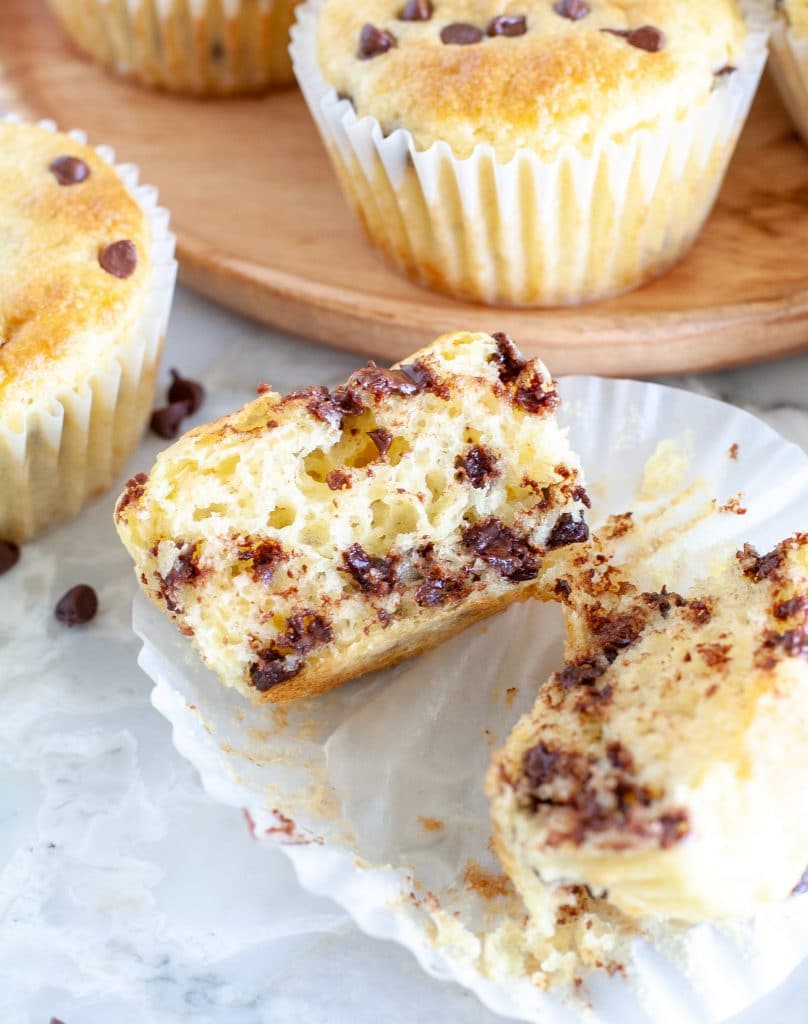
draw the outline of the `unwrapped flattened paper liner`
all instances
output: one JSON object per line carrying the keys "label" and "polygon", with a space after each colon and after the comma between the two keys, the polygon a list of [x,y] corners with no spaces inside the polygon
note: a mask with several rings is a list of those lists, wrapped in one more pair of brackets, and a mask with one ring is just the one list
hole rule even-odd
{"label": "unwrapped flattened paper liner", "polygon": [[[537,686],[562,661],[562,619],[559,607],[534,603],[518,605],[428,654],[310,701],[279,707],[252,707],[218,683],[161,613],[138,597],[134,625],[144,642],[139,662],[156,683],[152,702],[172,724],[176,748],[198,768],[205,788],[217,800],[243,808],[256,838],[282,846],[306,888],[337,900],[367,933],[404,944],[431,975],[465,984],[495,1013],[544,1024],[586,1019],[611,1024],[723,1021],[773,990],[808,953],[808,899],[797,897],[749,922],[724,927],[648,924],[644,938],[633,939],[624,962],[603,947],[609,970],[583,971],[561,953],[538,965],[513,945],[522,930],[521,907],[489,849],[490,829],[483,780],[491,753],[533,701]],[[634,532],[644,580],[681,590],[748,540],[764,550],[805,525],[808,456],[747,413],[707,398],[652,384],[572,376],[561,381],[564,420],[587,473],[595,523],[630,509],[647,524]],[[554,984],[555,979],[581,977],[579,986]]]}

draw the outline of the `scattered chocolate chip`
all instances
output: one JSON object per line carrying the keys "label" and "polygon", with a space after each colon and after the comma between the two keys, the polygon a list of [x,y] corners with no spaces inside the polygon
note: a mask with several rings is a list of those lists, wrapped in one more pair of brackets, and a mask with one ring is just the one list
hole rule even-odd
{"label": "scattered chocolate chip", "polygon": [[779,650],[789,657],[808,657],[808,632],[801,628],[788,630],[782,635],[773,630],[765,632],[761,645],[762,650]]}
{"label": "scattered chocolate chip", "polygon": [[479,43],[483,38],[483,34],[482,30],[472,24],[461,22],[456,22],[447,25],[441,30],[440,35],[441,40],[444,44],[451,45],[469,45]]}
{"label": "scattered chocolate chip", "polygon": [[259,654],[259,660],[250,666],[250,678],[252,686],[260,692],[265,692],[274,687],[293,678],[301,672],[303,667],[303,662],[289,662],[281,652],[268,650]]}
{"label": "scattered chocolate chip", "polygon": [[559,0],[554,5],[554,12],[563,17],[575,21],[579,20],[590,13],[590,9],[585,0]]}
{"label": "scattered chocolate chip", "polygon": [[357,55],[360,60],[371,59],[383,54],[397,46],[397,41],[394,35],[388,31],[379,29],[368,23],[363,26],[360,35],[360,40]]}
{"label": "scattered chocolate chip", "polygon": [[780,545],[766,554],[761,556],[753,546],[747,543],[736,555],[745,576],[755,582],[760,582],[772,576],[780,567],[783,561],[784,553]]}
{"label": "scattered chocolate chip", "polygon": [[493,362],[497,365],[500,379],[505,385],[514,382],[527,363],[518,347],[508,334],[503,332],[498,332],[491,335],[497,345],[497,353],[491,356],[489,361]]}
{"label": "scattered chocolate chip", "polygon": [[[808,604],[808,598],[802,596],[798,596],[793,598],[781,601],[774,607],[773,611],[774,617],[780,620],[785,620],[802,611]],[[0,573],[2,568],[0,566]]]}
{"label": "scattered chocolate chip", "polygon": [[48,167],[60,186],[71,186],[85,181],[90,175],[90,169],[84,161],[76,157],[66,155],[54,159]]}
{"label": "scattered chocolate chip", "polygon": [[441,570],[433,570],[415,592],[415,601],[421,607],[436,607],[444,604],[448,600],[453,599],[457,600],[467,595],[468,590],[463,580],[444,575]]}
{"label": "scattered chocolate chip", "polygon": [[592,504],[587,492],[584,487],[579,485],[574,488],[571,494],[571,500],[581,502],[587,509],[591,509]]}
{"label": "scattered chocolate chip", "polygon": [[169,388],[167,396],[169,403],[187,402],[189,406],[188,411],[189,415],[197,412],[202,405],[205,397],[204,387],[196,381],[182,377],[176,369],[170,369],[172,383]]}
{"label": "scattered chocolate chip", "polygon": [[654,26],[647,25],[631,30],[621,30],[606,28],[599,30],[602,32],[624,38],[632,46],[650,53],[659,52],[664,46],[665,41],[663,33]]}
{"label": "scattered chocolate chip", "polygon": [[431,19],[433,12],[433,5],[431,0],[407,0],[407,2],[402,10],[398,13],[398,19],[402,21],[425,21]]}
{"label": "scattered chocolate chip", "polygon": [[547,546],[551,550],[573,544],[585,542],[589,539],[589,529],[581,514],[580,520],[574,520],[571,513],[566,512],[561,514],[552,529],[548,537]]}
{"label": "scattered chocolate chip", "polygon": [[476,488],[481,488],[500,474],[496,465],[496,460],[492,453],[482,446],[478,445],[470,448],[464,455],[458,455],[455,461],[458,479],[467,479]]}
{"label": "scattered chocolate chip", "polygon": [[118,502],[116,510],[116,516],[120,517],[124,511],[128,506],[142,497],[145,491],[145,487],[148,481],[148,477],[146,473],[141,472],[136,474],[128,480],[125,486],[124,492]]}
{"label": "scattered chocolate chip", "polygon": [[489,23],[487,29],[487,35],[490,37],[502,36],[509,37],[514,37],[524,35],[527,31],[527,20],[525,15],[502,15],[493,18]]}
{"label": "scattered chocolate chip", "polygon": [[624,613],[608,616],[595,609],[588,612],[589,625],[597,640],[603,654],[609,664],[613,663],[622,651],[634,644],[642,634],[647,623],[646,617],[638,607]]}
{"label": "scattered chocolate chip", "polygon": [[514,582],[519,582],[535,579],[538,574],[539,565],[535,550],[527,539],[518,535],[514,530],[493,517],[468,528],[463,535],[463,542],[466,547],[472,550],[484,561],[499,571],[503,577]]}
{"label": "scattered chocolate chip", "polygon": [[343,561],[346,568],[364,593],[380,596],[385,596],[391,593],[398,580],[398,568],[399,556],[392,555],[385,558],[371,556],[356,542],[343,553]]}
{"label": "scattered chocolate chip", "polygon": [[381,456],[385,456],[391,447],[393,438],[391,432],[383,428],[378,428],[367,432],[369,436],[376,446]]}
{"label": "scattered chocolate chip", "polygon": [[126,279],[134,273],[137,265],[137,252],[135,244],[131,240],[125,239],[110,244],[101,250],[98,258],[100,266],[109,274],[120,279]]}
{"label": "scattered chocolate chip", "polygon": [[20,557],[20,548],[16,543],[9,541],[0,541],[0,576],[11,570],[17,563]]}
{"label": "scattered chocolate chip", "polygon": [[553,388],[548,391],[544,389],[544,382],[539,372],[534,372],[529,383],[522,383],[518,384],[513,400],[514,404],[531,414],[545,414],[554,411],[560,404],[560,399],[557,391]]}
{"label": "scattered chocolate chip", "polygon": [[178,436],[180,427],[183,421],[190,414],[190,407],[188,401],[177,401],[171,403],[167,406],[154,411],[150,421],[150,426],[153,433],[166,440],[174,439]]}
{"label": "scattered chocolate chip", "polygon": [[[715,72],[715,77],[722,77],[731,75],[737,71],[737,67],[730,65],[726,65],[721,68]],[[733,446],[736,450],[736,455],[733,457],[737,457],[737,444]]]}
{"label": "scattered chocolate chip", "polygon": [[285,400],[303,397],[307,398],[307,407],[314,416],[324,422],[337,426],[341,426],[345,415],[360,415],[365,407],[358,395],[349,388],[342,387],[330,392],[324,387],[313,387],[304,392],[293,392],[288,395]]}
{"label": "scattered chocolate chip", "polygon": [[286,632],[279,636],[257,655],[257,660],[250,667],[251,684],[261,693],[298,675],[303,669],[306,655],[316,647],[325,645],[333,640],[333,629],[327,619],[308,608],[289,617],[286,624]]}
{"label": "scattered chocolate chip", "polygon": [[727,644],[715,643],[704,643],[696,645],[696,649],[708,667],[714,668],[723,666],[729,663],[730,659],[731,646]]}
{"label": "scattered chocolate chip", "polygon": [[585,686],[592,686],[605,672],[608,666],[608,660],[600,658],[590,658],[578,662],[567,664],[556,676],[557,681],[566,687]]}
{"label": "scattered chocolate chip", "polygon": [[571,585],[568,580],[562,578],[557,581],[554,588],[554,593],[563,600],[566,600],[571,595]]}
{"label": "scattered chocolate chip", "polygon": [[177,585],[190,583],[199,577],[200,573],[193,546],[190,544],[186,544],[181,547],[172,567],[164,579],[164,590],[171,597]]}
{"label": "scattered chocolate chip", "polygon": [[710,601],[699,599],[692,599],[687,605],[685,614],[689,621],[696,625],[703,625],[709,622],[712,617],[713,611]]}
{"label": "scattered chocolate chip", "polygon": [[331,624],[322,616],[307,609],[290,617],[287,621],[287,632],[279,641],[280,646],[287,645],[299,654],[305,654],[315,647],[324,645],[333,641],[333,630]]}
{"label": "scattered chocolate chip", "polygon": [[674,592],[669,592],[664,584],[660,592],[648,592],[642,594],[642,598],[650,607],[654,608],[660,613],[663,618],[667,617],[672,607],[683,607],[686,603],[680,595]]}
{"label": "scattered chocolate chip", "polygon": [[422,390],[422,386],[409,371],[411,367],[396,369],[387,369],[381,368],[371,361],[364,367],[356,371],[351,376],[348,383],[348,388],[355,386],[371,392],[376,397],[388,394],[398,394],[404,396],[411,396]]}
{"label": "scattered chocolate chip", "polygon": [[442,383],[431,369],[423,361],[419,360],[411,364],[402,364],[400,368],[401,372],[407,375],[417,386],[419,391],[430,391],[443,399],[448,399],[450,391],[446,384]]}
{"label": "scattered chocolate chip", "polygon": [[66,592],[59,601],[55,609],[55,616],[57,620],[71,627],[88,623],[95,617],[98,609],[98,599],[95,591],[91,586],[84,584],[79,584]]}
{"label": "scattered chocolate chip", "polygon": [[333,491],[345,490],[351,488],[351,479],[349,474],[339,469],[334,469],[327,474],[326,481],[328,487]]}
{"label": "scattered chocolate chip", "polygon": [[252,578],[257,582],[267,583],[271,581],[278,566],[287,556],[280,542],[272,538],[259,541],[253,541],[247,540],[240,543],[237,557],[241,561],[252,561]]}

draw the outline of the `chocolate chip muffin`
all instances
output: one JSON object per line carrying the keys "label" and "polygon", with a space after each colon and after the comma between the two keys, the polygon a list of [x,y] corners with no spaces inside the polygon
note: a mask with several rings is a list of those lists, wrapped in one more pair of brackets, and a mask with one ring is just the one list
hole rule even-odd
{"label": "chocolate chip muffin", "polygon": [[148,595],[188,634],[221,681],[256,702],[284,702],[319,692],[432,647],[459,630],[540,589],[546,560],[589,536],[583,513],[588,503],[577,460],[554,414],[559,402],[555,384],[541,363],[524,359],[507,335],[458,334],[445,336],[390,371],[369,364],[332,392],[319,386],[284,396],[268,391],[236,414],[195,430],[161,455],[151,472],[133,477],[118,503],[115,522]]}
{"label": "chocolate chip muffin", "polygon": [[808,144],[808,0],[778,0],[778,20],[771,39],[771,69],[783,101],[804,141]]}
{"label": "chocolate chip muffin", "polygon": [[724,570],[686,594],[641,592],[602,552],[587,548],[558,582],[568,617],[568,663],[541,688],[535,707],[519,723],[494,761],[488,780],[498,854],[530,909],[544,906],[544,886],[583,886],[630,916],[695,920],[750,916],[767,903],[786,899],[799,881],[806,864],[808,829],[803,811],[808,744],[808,535],[797,535],[762,555],[747,544]]}
{"label": "chocolate chip muffin", "polygon": [[375,0],[358,6],[350,0],[309,0],[299,8],[292,48],[295,71],[348,196],[374,243],[417,281],[458,296],[488,302],[547,305],[578,302],[636,286],[678,259],[694,239],[711,207],[742,126],[765,59],[765,38],[736,0],[692,0],[616,3],[605,0]]}
{"label": "chocolate chip muffin", "polygon": [[202,96],[236,95],[289,84],[293,78],[288,52],[289,32],[298,0],[110,0],[48,0],[49,5],[77,46],[111,70],[152,87]]}
{"label": "chocolate chip muffin", "polygon": [[138,442],[151,408],[155,378],[173,290],[175,267],[167,214],[157,207],[155,190],[137,185],[137,172],[132,166],[115,167],[110,150],[89,148],[80,133],[59,134],[48,124],[36,126],[0,119],[0,221],[3,243],[0,247],[0,539],[19,542],[51,524],[76,514],[88,499],[110,487]]}

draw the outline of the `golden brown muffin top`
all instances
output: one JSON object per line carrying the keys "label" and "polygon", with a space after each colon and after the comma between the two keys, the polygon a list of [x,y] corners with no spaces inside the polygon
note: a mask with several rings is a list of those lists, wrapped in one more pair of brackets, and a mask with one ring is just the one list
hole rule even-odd
{"label": "golden brown muffin top", "polygon": [[151,280],[151,234],[147,217],[114,169],[91,148],[67,136],[36,126],[0,122],[0,425],[20,430],[25,412],[34,407],[48,408],[65,391],[81,389],[90,376],[103,369],[142,311]]}
{"label": "golden brown muffin top", "polygon": [[747,32],[736,0],[401,0],[326,0],[318,28],[318,59],[325,78],[339,93],[351,98],[359,116],[377,117],[386,134],[402,127],[412,132],[419,150],[443,139],[459,157],[468,156],[479,142],[492,145],[500,159],[507,159],[524,145],[551,160],[566,143],[589,150],[595,135],[619,139],[666,116],[681,116],[695,103],[704,102],[719,80],[741,59]]}

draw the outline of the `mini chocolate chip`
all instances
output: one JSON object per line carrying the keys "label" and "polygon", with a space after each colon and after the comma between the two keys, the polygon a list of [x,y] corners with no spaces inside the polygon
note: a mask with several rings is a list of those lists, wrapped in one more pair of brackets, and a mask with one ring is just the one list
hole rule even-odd
{"label": "mini chocolate chip", "polygon": [[202,406],[205,396],[204,387],[199,383],[191,379],[183,378],[176,369],[170,369],[172,382],[167,395],[169,403],[187,402],[189,415],[195,413]]}
{"label": "mini chocolate chip", "polygon": [[433,13],[433,5],[431,0],[407,0],[406,4],[399,14],[398,19],[402,21],[426,21],[430,19]]}
{"label": "mini chocolate chip", "polygon": [[524,35],[527,31],[527,20],[525,15],[502,15],[492,19],[489,24],[487,30],[488,37],[504,36],[507,37],[514,37]]}
{"label": "mini chocolate chip", "polygon": [[88,623],[95,617],[98,609],[98,599],[95,591],[90,585],[80,584],[67,591],[59,601],[55,609],[55,616],[57,620],[71,627]]}
{"label": "mini chocolate chip", "polygon": [[457,478],[461,480],[466,479],[476,488],[482,488],[494,478],[499,475],[495,456],[481,444],[470,448],[466,453],[458,455],[455,460],[455,467],[457,471]]}
{"label": "mini chocolate chip", "polygon": [[18,563],[20,556],[20,548],[16,543],[9,541],[0,541],[0,576],[9,571]]}
{"label": "mini chocolate chip", "polygon": [[368,23],[363,26],[360,36],[360,41],[357,55],[360,60],[367,60],[383,54],[396,46],[397,41],[394,35],[388,31],[379,29]]}
{"label": "mini chocolate chip", "polygon": [[369,436],[376,446],[381,456],[386,455],[390,448],[393,440],[391,432],[383,428],[379,428],[367,432]]}
{"label": "mini chocolate chip", "polygon": [[527,363],[513,339],[506,332],[497,332],[491,335],[497,346],[497,352],[488,359],[497,365],[500,380],[505,384],[513,383]]}
{"label": "mini chocolate chip", "polygon": [[460,22],[456,22],[447,25],[441,30],[440,35],[441,40],[444,44],[451,45],[469,45],[479,43],[483,38],[483,34],[482,30],[472,24]]}
{"label": "mini chocolate chip", "polygon": [[589,529],[582,516],[577,522],[570,513],[566,512],[561,514],[552,529],[548,537],[547,544],[548,548],[554,549],[577,543],[581,543],[589,540]]}
{"label": "mini chocolate chip", "polygon": [[90,175],[90,170],[87,164],[79,158],[65,155],[54,159],[48,167],[60,186],[68,186],[84,182]]}
{"label": "mini chocolate chip", "polygon": [[554,6],[555,13],[569,20],[577,21],[584,17],[590,13],[590,9],[585,0],[558,0]]}
{"label": "mini chocolate chip", "polygon": [[388,369],[380,368],[371,360],[366,366],[354,372],[349,379],[348,388],[358,387],[371,392],[376,398],[388,394],[396,394],[404,396],[410,396],[418,393],[422,390],[423,386],[412,371],[414,368],[409,366],[398,369]]}
{"label": "mini chocolate chip", "polygon": [[120,279],[126,279],[134,273],[137,265],[137,251],[134,243],[130,240],[126,239],[114,242],[102,249],[98,257],[100,266],[109,274]]}
{"label": "mini chocolate chip", "polygon": [[631,30],[621,30],[604,28],[599,31],[624,38],[632,46],[650,53],[659,52],[663,47],[665,42],[663,33],[654,26],[647,25]]}
{"label": "mini chocolate chip", "polygon": [[628,33],[627,38],[628,43],[636,48],[652,53],[659,52],[664,46],[665,41],[663,33],[654,26],[646,25],[633,30]]}
{"label": "mini chocolate chip", "polygon": [[164,439],[170,440],[177,437],[182,422],[190,414],[190,407],[188,401],[177,401],[154,411],[151,418],[150,425],[152,432]]}
{"label": "mini chocolate chip", "polygon": [[[715,72],[715,77],[721,77],[731,75],[737,71],[737,67],[730,65],[726,65],[721,68]],[[737,451],[735,456],[737,458]],[[737,448],[737,444],[735,447]]]}

